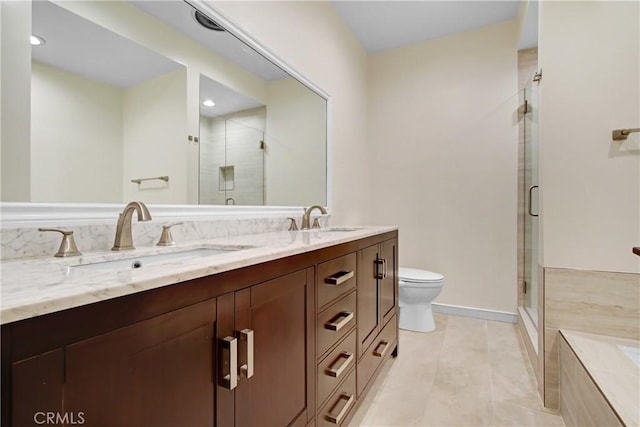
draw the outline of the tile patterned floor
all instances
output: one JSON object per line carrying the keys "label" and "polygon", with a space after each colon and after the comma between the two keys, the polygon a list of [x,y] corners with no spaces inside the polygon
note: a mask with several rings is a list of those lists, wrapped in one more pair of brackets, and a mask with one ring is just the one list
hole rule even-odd
{"label": "tile patterned floor", "polygon": [[399,357],[386,365],[376,384],[352,419],[349,427],[450,426],[476,427],[481,426],[548,427],[564,426],[562,418],[554,412],[544,409],[538,395],[535,377],[526,357],[526,353],[516,326],[512,324],[436,314],[436,332],[424,334],[400,330]]}

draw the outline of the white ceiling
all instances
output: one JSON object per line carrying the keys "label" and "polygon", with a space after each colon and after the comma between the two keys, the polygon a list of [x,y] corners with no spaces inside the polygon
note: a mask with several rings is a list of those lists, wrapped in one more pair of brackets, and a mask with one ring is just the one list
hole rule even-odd
{"label": "white ceiling", "polygon": [[516,18],[521,0],[485,1],[481,0],[469,1],[450,0],[446,1],[433,1],[429,0],[415,1],[370,1],[332,0],[332,5],[369,54],[392,49],[419,42],[452,34],[488,26]]}

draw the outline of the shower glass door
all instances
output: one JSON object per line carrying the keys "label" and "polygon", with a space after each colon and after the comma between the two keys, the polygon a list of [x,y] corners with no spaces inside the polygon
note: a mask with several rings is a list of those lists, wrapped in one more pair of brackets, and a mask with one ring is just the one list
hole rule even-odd
{"label": "shower glass door", "polygon": [[538,85],[530,79],[524,91],[527,109],[524,118],[524,183],[525,199],[524,230],[524,308],[535,325],[538,326],[538,232],[539,223],[538,212],[538,126]]}

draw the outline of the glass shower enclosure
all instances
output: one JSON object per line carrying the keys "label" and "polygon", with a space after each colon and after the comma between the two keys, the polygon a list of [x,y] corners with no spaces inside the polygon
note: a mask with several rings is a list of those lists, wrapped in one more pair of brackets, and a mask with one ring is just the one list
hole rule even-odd
{"label": "glass shower enclosure", "polygon": [[523,289],[524,297],[523,306],[533,323],[538,327],[538,289],[539,285],[538,270],[538,254],[539,220],[538,197],[539,193],[538,180],[538,88],[537,83],[530,79],[524,90],[525,105],[524,124],[524,180],[523,180],[525,199],[524,226],[524,278]]}

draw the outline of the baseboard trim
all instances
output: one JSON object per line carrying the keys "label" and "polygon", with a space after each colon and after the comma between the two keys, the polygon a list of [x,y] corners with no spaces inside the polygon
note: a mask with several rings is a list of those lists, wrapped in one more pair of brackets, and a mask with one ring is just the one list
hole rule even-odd
{"label": "baseboard trim", "polygon": [[459,316],[475,318],[486,320],[497,321],[509,323],[518,323],[518,317],[516,313],[512,313],[499,311],[451,305],[444,304],[432,303],[432,308],[433,312]]}

